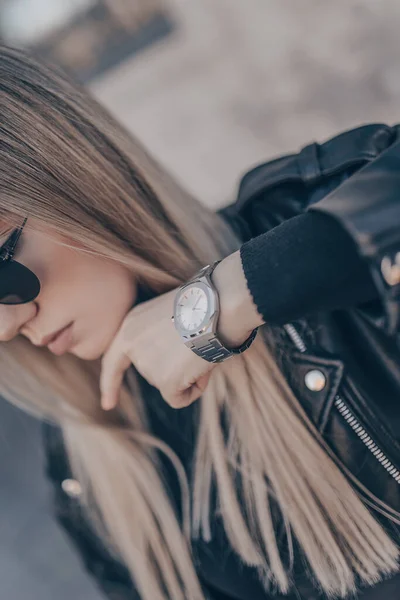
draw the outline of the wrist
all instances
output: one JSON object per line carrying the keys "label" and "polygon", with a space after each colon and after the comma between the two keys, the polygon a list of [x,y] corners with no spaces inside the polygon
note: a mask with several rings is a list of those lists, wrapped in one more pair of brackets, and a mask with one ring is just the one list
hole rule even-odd
{"label": "wrist", "polygon": [[264,323],[262,316],[259,313],[247,286],[247,282],[243,271],[240,254],[240,249],[224,259],[217,265],[212,274],[212,280],[219,296],[220,312],[217,327],[217,333],[223,343],[232,348],[240,346],[249,336],[254,329]]}

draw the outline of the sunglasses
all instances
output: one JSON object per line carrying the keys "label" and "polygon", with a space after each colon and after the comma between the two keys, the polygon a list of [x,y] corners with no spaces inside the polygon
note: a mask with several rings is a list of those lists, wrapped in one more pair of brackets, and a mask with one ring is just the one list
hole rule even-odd
{"label": "sunglasses", "polygon": [[34,300],[38,295],[40,291],[40,282],[36,275],[29,269],[17,261],[13,260],[17,245],[26,222],[26,217],[22,226],[14,230],[6,241],[0,248],[0,304],[11,305],[24,304]]}

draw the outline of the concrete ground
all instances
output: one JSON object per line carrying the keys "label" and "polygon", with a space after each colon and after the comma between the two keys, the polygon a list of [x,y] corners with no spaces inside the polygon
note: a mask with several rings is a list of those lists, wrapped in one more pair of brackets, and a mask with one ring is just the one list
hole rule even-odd
{"label": "concrete ground", "polygon": [[[253,164],[281,153],[294,151],[313,139],[322,140],[340,130],[370,121],[393,123],[399,121],[400,87],[400,3],[396,0],[336,0],[330,3],[307,0],[164,0],[175,22],[175,33],[91,84],[92,91],[201,201],[215,208],[232,200],[239,175]],[[95,600],[99,595],[80,567],[64,536],[51,519],[47,486],[42,474],[42,457],[37,423],[11,407],[0,404],[0,479],[2,486],[0,497],[0,600]]]}

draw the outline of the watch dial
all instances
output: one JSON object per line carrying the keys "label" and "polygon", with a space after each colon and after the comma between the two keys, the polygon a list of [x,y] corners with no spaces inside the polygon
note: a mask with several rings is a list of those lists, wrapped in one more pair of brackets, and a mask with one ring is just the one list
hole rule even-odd
{"label": "watch dial", "polygon": [[208,305],[207,295],[203,289],[196,286],[194,286],[182,292],[181,296],[179,297],[176,309],[176,318],[181,326],[183,328],[188,331],[195,331],[200,327],[204,320],[207,313]]}

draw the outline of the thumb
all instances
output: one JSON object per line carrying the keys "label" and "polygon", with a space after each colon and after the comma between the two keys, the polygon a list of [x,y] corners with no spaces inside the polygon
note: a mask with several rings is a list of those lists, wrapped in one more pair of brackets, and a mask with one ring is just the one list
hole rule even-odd
{"label": "thumb", "polygon": [[212,371],[210,371],[196,379],[194,383],[179,394],[179,401],[178,406],[181,408],[188,406],[200,397],[206,388],[212,373]]}
{"label": "thumb", "polygon": [[100,379],[101,407],[105,410],[110,410],[118,404],[119,394],[122,384],[124,374],[131,364],[131,361],[126,354],[113,348],[112,348],[103,355]]}

